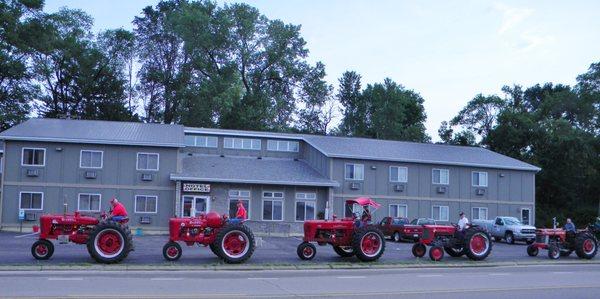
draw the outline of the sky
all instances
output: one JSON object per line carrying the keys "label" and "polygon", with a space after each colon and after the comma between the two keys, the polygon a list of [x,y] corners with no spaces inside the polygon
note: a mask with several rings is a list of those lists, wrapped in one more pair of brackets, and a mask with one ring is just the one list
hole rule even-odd
{"label": "sky", "polygon": [[[322,61],[326,66],[328,82],[337,87],[339,78],[344,71],[351,70],[361,73],[363,87],[370,83],[382,82],[387,77],[420,94],[425,100],[424,104],[427,115],[426,130],[434,141],[439,140],[437,131],[442,121],[451,119],[471,99],[479,93],[502,95],[501,88],[505,85],[519,84],[526,87],[539,83],[551,82],[574,85],[577,75],[585,72],[591,63],[600,62],[600,1],[417,1],[269,0],[223,1],[219,3],[244,2],[256,7],[270,19],[280,19],[287,23],[302,25],[301,33],[308,45],[310,62]],[[95,19],[94,31],[112,28],[132,29],[131,21],[145,6],[154,5],[159,1],[141,0],[46,0],[46,12],[55,12],[61,7],[82,9]]]}

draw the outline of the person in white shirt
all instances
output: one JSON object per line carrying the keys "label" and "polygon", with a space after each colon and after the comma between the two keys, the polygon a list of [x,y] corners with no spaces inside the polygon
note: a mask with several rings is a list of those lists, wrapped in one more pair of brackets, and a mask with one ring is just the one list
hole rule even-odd
{"label": "person in white shirt", "polygon": [[463,231],[469,223],[469,221],[467,217],[465,216],[464,212],[460,212],[459,216],[460,218],[458,222],[458,225],[459,231]]}

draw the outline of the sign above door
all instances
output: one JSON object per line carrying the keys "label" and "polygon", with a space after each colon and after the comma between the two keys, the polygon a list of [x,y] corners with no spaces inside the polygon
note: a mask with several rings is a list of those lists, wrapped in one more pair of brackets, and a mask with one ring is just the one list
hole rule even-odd
{"label": "sign above door", "polygon": [[186,183],[184,183],[183,186],[183,192],[190,192],[205,193],[209,193],[210,191],[210,184],[187,183]]}

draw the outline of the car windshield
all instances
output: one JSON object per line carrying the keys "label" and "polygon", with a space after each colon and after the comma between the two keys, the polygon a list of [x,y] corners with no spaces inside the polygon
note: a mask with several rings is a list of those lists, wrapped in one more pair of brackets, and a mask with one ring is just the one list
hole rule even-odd
{"label": "car windshield", "polygon": [[505,224],[510,225],[522,225],[521,220],[520,222],[517,218],[511,217],[505,217],[503,219],[505,223]]}
{"label": "car windshield", "polygon": [[419,219],[414,219],[409,223],[415,225],[416,225],[418,220]]}

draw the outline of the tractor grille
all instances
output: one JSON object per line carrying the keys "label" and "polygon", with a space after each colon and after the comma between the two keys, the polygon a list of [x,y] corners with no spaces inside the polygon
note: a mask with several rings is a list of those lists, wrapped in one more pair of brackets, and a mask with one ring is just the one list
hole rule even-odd
{"label": "tractor grille", "polygon": [[521,232],[523,234],[533,234],[535,233],[535,229],[522,229]]}

